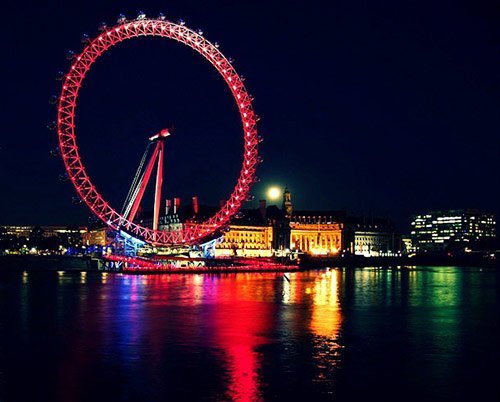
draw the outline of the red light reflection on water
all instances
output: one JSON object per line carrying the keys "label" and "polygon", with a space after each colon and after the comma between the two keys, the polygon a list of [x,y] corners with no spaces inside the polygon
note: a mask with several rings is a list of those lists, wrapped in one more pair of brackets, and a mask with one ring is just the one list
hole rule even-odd
{"label": "red light reflection on water", "polygon": [[[277,307],[274,302],[275,288],[281,281],[274,281],[275,274],[258,275],[253,274],[221,275],[168,275],[140,276],[143,287],[131,287],[131,300],[136,300],[138,296],[134,291],[145,292],[150,308],[158,308],[153,315],[156,319],[146,319],[149,335],[148,339],[153,351],[153,359],[162,356],[161,350],[166,337],[176,339],[185,346],[196,347],[200,343],[219,349],[216,355],[221,359],[226,378],[224,378],[226,391],[223,400],[252,401],[261,399],[261,380],[259,374],[261,366],[262,355],[257,348],[269,342],[269,334],[275,324],[273,320],[274,312]],[[170,329],[167,323],[170,318],[168,308],[182,309],[187,313],[182,316],[182,324]],[[131,327],[128,331],[135,332]]]}
{"label": "red light reflection on water", "polygon": [[261,366],[262,354],[258,351],[259,347],[269,342],[269,334],[273,326],[273,314],[275,307],[272,302],[271,297],[275,291],[274,286],[276,282],[270,279],[262,280],[257,276],[237,275],[222,282],[217,296],[219,301],[211,316],[213,328],[213,342],[221,348],[226,359],[228,378],[227,396],[230,400],[243,401],[253,401],[262,399],[261,380],[259,376],[259,370]]}
{"label": "red light reflection on water", "polygon": [[[115,275],[103,277],[98,297],[86,299],[82,314],[82,322],[93,323],[99,335],[91,349],[103,354],[113,365],[117,360],[128,375],[137,372],[140,362],[149,361],[147,372],[140,371],[151,384],[169,382],[169,386],[176,387],[175,380],[162,378],[163,373],[157,368],[170,364],[184,364],[182,370],[189,370],[189,362],[168,362],[172,356],[186,358],[192,362],[198,362],[197,353],[207,353],[218,374],[214,378],[219,384],[214,386],[221,400],[250,401],[262,400],[265,380],[262,375],[265,345],[272,343],[278,328],[283,329],[289,345],[293,350],[297,334],[310,332],[314,334],[312,356],[317,368],[316,381],[330,382],[333,374],[330,369],[338,363],[340,347],[337,343],[342,320],[339,298],[340,272],[307,275],[304,279],[290,273],[285,279],[282,274],[268,273],[262,274],[194,275]],[[89,368],[84,356],[72,354],[72,364],[77,359],[79,368],[71,369],[60,377],[67,380],[69,371],[76,379]],[[77,386],[66,384],[68,398]],[[81,344],[78,349],[85,350],[87,345]],[[80,341],[75,337],[73,344]]]}

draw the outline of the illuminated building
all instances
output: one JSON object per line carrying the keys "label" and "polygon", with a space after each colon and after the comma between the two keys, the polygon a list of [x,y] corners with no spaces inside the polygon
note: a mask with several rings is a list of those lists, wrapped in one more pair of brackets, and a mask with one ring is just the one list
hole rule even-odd
{"label": "illuminated building", "polygon": [[108,242],[108,236],[107,231],[109,230],[106,227],[102,228],[94,229],[90,230],[82,236],[83,241],[86,246],[93,245],[105,246]]}
{"label": "illuminated building", "polygon": [[342,244],[342,236],[343,224],[338,221],[335,216],[328,213],[315,212],[311,211],[297,211],[291,216],[290,223],[291,248],[307,253],[315,255],[321,255],[336,254],[341,250]]}
{"label": "illuminated building", "polygon": [[413,243],[413,239],[411,236],[407,235],[401,237],[401,240],[403,248],[402,253],[406,255],[411,255],[415,254],[416,250],[414,245]]}
{"label": "illuminated building", "polygon": [[[258,209],[242,209],[238,215],[232,220],[227,232],[223,236],[223,241],[216,244],[216,256],[226,255],[257,256],[268,257],[274,255],[279,255],[290,251],[290,229],[289,220],[285,215],[284,210],[274,205],[266,206],[266,200],[260,200]],[[290,194],[286,188],[283,195],[284,205],[287,201],[290,213],[291,211],[291,199]]]}
{"label": "illuminated building", "polygon": [[367,231],[356,231],[355,236],[354,255],[362,255],[367,257],[390,256],[397,255],[399,252],[399,247],[396,247],[394,233],[387,232]]}
{"label": "illuminated building", "polygon": [[452,245],[475,243],[496,239],[496,220],[493,214],[484,213],[476,210],[449,210],[447,211],[436,211],[414,216],[411,223],[412,227],[412,235],[417,252],[436,252],[443,251]]}
{"label": "illuminated building", "polygon": [[273,255],[273,227],[270,223],[270,217],[275,216],[278,209],[274,206],[266,207],[266,200],[259,200],[259,208],[255,209],[243,209],[231,222],[227,230],[223,235],[222,241],[217,243],[215,247],[215,256],[236,256],[259,257],[269,257]]}
{"label": "illuminated building", "polygon": [[36,231],[39,232],[41,237],[45,238],[63,236],[69,237],[73,236],[76,238],[84,235],[87,231],[87,227],[57,226],[1,226],[5,234],[17,237],[23,237],[27,239]]}
{"label": "illuminated building", "polygon": [[34,227],[32,226],[2,226],[1,228],[5,234],[10,236],[19,237],[29,238],[29,236]]}
{"label": "illuminated building", "polygon": [[285,217],[289,217],[291,248],[311,255],[334,255],[339,253],[346,254],[362,255],[368,257],[392,256],[401,254],[401,243],[400,238],[395,232],[394,225],[386,218],[362,218],[350,216],[344,211],[294,211],[291,201],[291,193],[285,189],[282,209]]}
{"label": "illuminated building", "polygon": [[215,254],[216,257],[223,256],[236,256],[259,257],[268,257],[273,255],[272,246],[272,227],[268,226],[230,225],[228,231],[224,234],[222,242],[216,243]]}
{"label": "illuminated building", "polygon": [[368,257],[378,257],[395,256],[400,255],[402,250],[401,239],[390,220],[386,218],[362,217],[356,217],[350,216],[345,218],[345,222],[343,234],[343,250],[345,253]]}
{"label": "illuminated building", "polygon": [[24,254],[29,247],[29,254],[61,252],[65,253],[69,249],[76,249],[82,246],[82,236],[87,232],[87,228],[83,227],[73,226],[0,226],[0,247],[4,250],[9,250],[9,253],[15,253],[20,252]]}
{"label": "illuminated building", "polygon": [[79,238],[87,232],[87,227],[57,226],[42,226],[40,227],[43,232],[43,237],[72,236]]}

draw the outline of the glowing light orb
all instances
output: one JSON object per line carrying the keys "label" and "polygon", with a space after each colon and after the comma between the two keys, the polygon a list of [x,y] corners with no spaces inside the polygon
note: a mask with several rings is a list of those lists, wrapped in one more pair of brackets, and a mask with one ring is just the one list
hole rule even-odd
{"label": "glowing light orb", "polygon": [[280,188],[278,187],[272,187],[268,189],[267,194],[268,198],[272,200],[278,200],[280,197],[282,192]]}

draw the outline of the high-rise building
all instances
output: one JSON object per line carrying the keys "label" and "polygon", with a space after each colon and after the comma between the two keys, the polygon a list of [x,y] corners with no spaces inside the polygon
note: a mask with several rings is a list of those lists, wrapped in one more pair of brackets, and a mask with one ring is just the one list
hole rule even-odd
{"label": "high-rise building", "polygon": [[434,252],[444,251],[451,245],[476,243],[494,239],[496,236],[496,220],[493,214],[485,213],[475,210],[449,210],[445,211],[437,211],[416,215],[412,217],[412,235],[417,253]]}

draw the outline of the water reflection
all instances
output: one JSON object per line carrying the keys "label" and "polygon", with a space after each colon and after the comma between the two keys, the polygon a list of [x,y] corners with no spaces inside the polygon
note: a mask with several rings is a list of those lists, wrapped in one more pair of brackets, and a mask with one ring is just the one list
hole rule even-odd
{"label": "water reflection", "polygon": [[245,401],[287,399],[292,400],[354,400],[385,392],[384,378],[391,378],[392,388],[420,398],[458,400],[472,388],[481,396],[492,390],[494,368],[499,356],[499,346],[490,340],[500,336],[498,316],[492,313],[500,308],[499,272],[450,268],[411,267],[386,269],[337,269],[281,274],[171,275],[123,275],[66,272],[2,274],[0,278],[0,302],[9,308],[0,309],[0,400],[100,401],[161,400],[232,400]]}
{"label": "water reflection", "polygon": [[[286,307],[282,312],[282,320],[281,325],[284,331],[282,339],[286,345],[286,353],[296,355],[302,360],[305,334],[307,338],[307,367],[301,367],[287,360],[281,363],[292,372],[305,370],[309,373],[311,384],[300,384],[301,389],[309,398],[318,399],[322,397],[329,397],[335,394],[335,375],[342,359],[342,349],[340,337],[342,322],[342,315],[340,293],[340,285],[342,281],[342,270],[324,270],[320,271],[289,274],[282,282],[283,286],[282,302]],[[297,384],[286,383],[281,385],[296,391]],[[289,396],[294,398],[294,391]]]}
{"label": "water reflection", "polygon": [[259,376],[263,356],[259,348],[268,342],[274,308],[273,304],[265,300],[266,295],[272,294],[273,288],[273,281],[267,281],[257,284],[243,276],[235,276],[232,280],[228,281],[221,290],[221,298],[228,301],[217,305],[212,310],[209,327],[213,331],[211,341],[223,351],[220,355],[224,360],[227,373],[227,387],[224,400],[248,401],[261,400],[261,384],[262,380]]}
{"label": "water reflection", "polygon": [[340,364],[342,355],[341,352],[342,347],[339,341],[342,321],[342,315],[340,305],[340,296],[339,291],[342,278],[342,272],[338,270],[329,270],[316,277],[313,295],[313,305],[310,325],[311,331],[315,334],[312,358],[316,366],[316,376],[314,379],[315,383],[324,384],[327,395],[334,394],[335,378],[336,370]]}
{"label": "water reflection", "polygon": [[339,288],[342,277],[342,272],[337,270],[329,270],[324,273],[320,274],[315,281],[313,297],[313,305],[311,321],[311,329],[316,335],[333,339],[338,339],[342,318],[340,306],[339,292]]}

